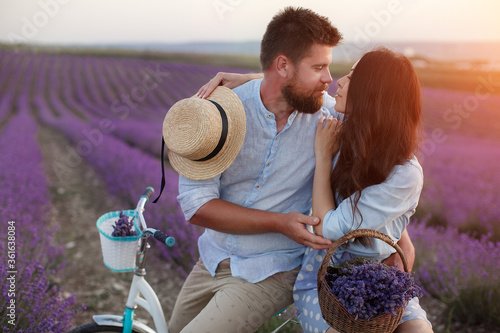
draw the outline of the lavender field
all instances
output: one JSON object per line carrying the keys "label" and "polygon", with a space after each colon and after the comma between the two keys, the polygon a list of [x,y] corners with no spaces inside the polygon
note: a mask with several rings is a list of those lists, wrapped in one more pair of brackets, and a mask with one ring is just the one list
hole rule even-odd
{"label": "lavender field", "polygon": [[[1,284],[0,328],[1,332],[64,332],[73,325],[88,321],[90,314],[114,304],[119,311],[128,287],[128,275],[110,272],[103,265],[95,222],[100,215],[109,211],[133,208],[146,186],[154,186],[158,191],[161,178],[160,150],[162,121],[170,106],[178,100],[193,95],[200,86],[219,71],[246,71],[238,69],[125,57],[31,53],[0,51],[0,198],[1,280],[7,282],[15,270],[14,283]],[[418,212],[408,228],[418,254],[413,272],[426,293],[422,302],[437,332],[500,332],[500,172],[500,88],[498,83],[489,81],[487,72],[483,77],[475,77],[477,88],[471,92],[423,88],[425,134],[420,155],[425,175],[425,184]],[[176,202],[177,174],[168,167],[166,187],[159,203],[147,205],[146,217],[151,225],[172,234],[177,242],[173,248],[154,246],[151,258],[151,283],[158,293],[168,318],[180,284],[197,257],[196,240],[201,230],[185,222]],[[174,291],[166,291],[165,284],[175,280]],[[333,83],[329,91],[336,91]]]}

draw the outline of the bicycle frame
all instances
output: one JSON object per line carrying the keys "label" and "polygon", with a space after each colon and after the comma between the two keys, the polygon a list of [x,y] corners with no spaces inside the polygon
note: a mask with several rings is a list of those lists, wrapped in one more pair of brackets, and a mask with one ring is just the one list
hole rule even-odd
{"label": "bicycle frame", "polygon": [[[168,329],[161,305],[153,289],[145,279],[143,276],[134,275],[127,302],[125,312],[123,316],[111,315],[97,315],[93,316],[94,321],[100,325],[106,325],[123,327],[123,333],[130,333],[134,330],[144,333],[168,333]],[[142,323],[134,320],[134,311],[137,306],[141,306],[143,308],[152,316],[156,330],[156,331]],[[139,295],[143,294],[144,298]]]}
{"label": "bicycle frame", "polygon": [[[139,276],[135,275],[132,284],[129,295],[129,298],[127,302],[127,308],[132,314],[126,317],[125,321],[126,323],[128,318],[133,319],[133,314],[135,306],[138,305],[145,309],[152,317],[158,333],[168,333],[167,325],[161,305],[154,291],[147,281],[145,280],[143,276]],[[144,299],[140,297],[140,294],[144,295]]]}
{"label": "bicycle frame", "polygon": [[[168,328],[161,304],[154,290],[146,280],[145,260],[150,248],[148,241],[149,236],[153,234],[156,230],[147,227],[143,214],[145,204],[148,200],[148,195],[143,195],[139,201],[136,210],[138,214],[142,235],[137,254],[137,265],[127,299],[125,312],[123,316],[111,315],[97,315],[93,316],[94,321],[100,325],[105,325],[123,327],[123,333],[130,333],[134,330],[143,333],[168,333]],[[140,306],[148,312],[153,319],[156,330],[154,330],[142,323],[134,320],[134,313],[137,306]]]}
{"label": "bicycle frame", "polygon": [[[146,272],[144,267],[145,263],[145,258],[150,246],[147,242],[147,239],[143,239],[140,252],[138,254],[138,260],[141,259],[135,271],[133,279],[126,304],[126,308],[124,318],[124,333],[129,333],[132,331],[134,310],[137,306],[141,306],[143,308],[152,316],[157,332],[158,333],[168,333],[168,330],[162,307],[156,294],[153,289],[145,279]],[[143,250],[142,248],[144,243],[145,245]]]}

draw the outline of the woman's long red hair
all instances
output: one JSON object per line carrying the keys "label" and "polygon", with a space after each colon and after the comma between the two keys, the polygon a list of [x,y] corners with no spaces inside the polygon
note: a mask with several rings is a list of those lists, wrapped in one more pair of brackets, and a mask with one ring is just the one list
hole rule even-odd
{"label": "woman's long red hair", "polygon": [[354,194],[354,199],[352,203],[353,213],[359,212],[356,207],[362,190],[370,186],[382,183],[389,175],[394,166],[404,163],[416,153],[419,141],[421,122],[421,89],[418,77],[410,61],[404,56],[385,49],[379,49],[366,53],[359,61],[354,69],[351,77],[347,96],[345,116],[339,136],[340,144],[340,153],[336,164],[332,172],[331,181],[333,192],[345,199]]}

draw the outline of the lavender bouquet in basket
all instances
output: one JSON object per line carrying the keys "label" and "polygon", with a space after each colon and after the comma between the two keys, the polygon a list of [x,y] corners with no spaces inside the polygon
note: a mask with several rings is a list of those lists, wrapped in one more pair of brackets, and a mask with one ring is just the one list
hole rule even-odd
{"label": "lavender bouquet in basket", "polygon": [[112,226],[114,230],[111,235],[115,237],[119,237],[136,236],[138,235],[134,228],[134,223],[132,217],[129,221],[129,217],[121,212],[120,211],[119,219]]}
{"label": "lavender bouquet in basket", "polygon": [[347,311],[358,318],[367,320],[384,313],[389,313],[396,315],[396,310],[405,306],[410,299],[422,296],[422,292],[419,286],[415,284],[413,276],[409,273],[397,270],[397,269],[378,262],[360,257],[355,258],[344,262],[339,265],[329,266],[326,273],[325,278],[330,288],[330,292],[334,294],[342,304],[346,307]]}

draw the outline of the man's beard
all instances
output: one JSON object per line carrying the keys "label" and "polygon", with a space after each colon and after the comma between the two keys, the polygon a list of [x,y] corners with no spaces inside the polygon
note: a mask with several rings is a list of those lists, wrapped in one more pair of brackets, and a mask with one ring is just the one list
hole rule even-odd
{"label": "man's beard", "polygon": [[[324,96],[314,96],[314,93],[321,89],[317,89],[309,94],[301,92],[298,86],[295,78],[293,78],[291,83],[284,86],[281,91],[283,96],[288,104],[296,110],[300,112],[308,114],[312,114],[316,112],[320,109],[323,104]],[[321,90],[325,90],[328,89],[328,85],[325,83]]]}

